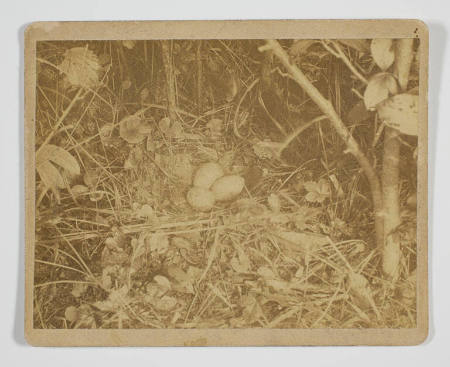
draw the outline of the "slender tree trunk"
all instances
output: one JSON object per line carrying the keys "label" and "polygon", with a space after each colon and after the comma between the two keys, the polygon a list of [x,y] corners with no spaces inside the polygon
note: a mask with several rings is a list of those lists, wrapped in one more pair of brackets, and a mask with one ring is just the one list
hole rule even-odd
{"label": "slender tree trunk", "polygon": [[[400,145],[399,135],[398,131],[389,127],[385,128],[382,177],[383,193],[384,221],[384,244],[382,253],[383,263],[383,272],[389,277],[394,280],[398,279],[401,254],[399,235],[395,232],[400,223],[400,179],[399,175]],[[401,39],[396,41],[396,58],[394,67],[396,75],[398,79],[401,91],[406,91],[409,78],[409,73],[413,55],[413,39]]]}

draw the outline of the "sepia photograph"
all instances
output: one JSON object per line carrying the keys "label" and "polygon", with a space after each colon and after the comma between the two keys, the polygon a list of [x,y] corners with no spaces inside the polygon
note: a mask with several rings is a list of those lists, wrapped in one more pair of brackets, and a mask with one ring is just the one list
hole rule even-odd
{"label": "sepia photograph", "polygon": [[[63,330],[84,329],[108,330],[147,329],[302,329],[416,329],[418,325],[418,249],[417,230],[419,133],[427,123],[419,114],[421,79],[421,38],[238,38],[206,39],[40,40],[35,43],[33,150],[34,209],[31,250],[32,262],[32,329]],[[205,345],[201,337],[184,345]]]}

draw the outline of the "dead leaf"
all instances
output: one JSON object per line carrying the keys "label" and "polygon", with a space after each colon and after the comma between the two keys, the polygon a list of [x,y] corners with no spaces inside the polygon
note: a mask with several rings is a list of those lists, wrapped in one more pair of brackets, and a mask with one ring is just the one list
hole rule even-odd
{"label": "dead leaf", "polygon": [[348,275],[348,283],[352,294],[357,300],[359,304],[363,307],[368,307],[374,304],[370,287],[368,280],[361,274],[356,273],[351,271]]}
{"label": "dead leaf", "polygon": [[88,284],[84,283],[75,283],[73,286],[71,293],[75,298],[79,298],[85,293],[88,288]]}
{"label": "dead leaf", "polygon": [[250,271],[251,263],[249,258],[246,254],[243,249],[239,248],[237,250],[237,258],[236,256],[231,259],[230,264],[233,270],[238,273],[247,273]]}
{"label": "dead leaf", "polygon": [[157,275],[155,276],[154,276],[153,280],[160,288],[162,292],[164,292],[163,294],[167,293],[171,288],[171,284],[169,280],[165,277],[161,275]]}
{"label": "dead leaf", "polygon": [[65,309],[65,319],[70,322],[74,322],[78,320],[80,315],[79,316],[79,311],[77,307],[73,306],[70,306]]}
{"label": "dead leaf", "polygon": [[138,210],[137,208],[136,215],[137,217],[142,218],[150,219],[154,217],[155,217],[155,213],[153,209],[150,205],[146,204],[143,204]]}
{"label": "dead leaf", "polygon": [[169,117],[165,117],[160,120],[158,125],[160,130],[161,130],[166,137],[171,138],[183,138],[184,136],[184,131],[182,126],[180,122],[178,121],[172,121]]}
{"label": "dead leaf", "polygon": [[142,118],[136,115],[130,115],[121,120],[119,124],[119,131],[120,137],[126,141],[131,144],[136,144],[141,142],[145,139],[146,135],[142,130],[143,122]]}
{"label": "dead leaf", "polygon": [[155,300],[153,304],[156,309],[160,311],[169,311],[173,310],[176,306],[177,302],[177,299],[173,297],[167,296],[163,296],[162,298]]}
{"label": "dead leaf", "polygon": [[58,65],[59,70],[65,74],[66,79],[72,86],[90,88],[97,86],[100,82],[99,78],[99,74],[101,67],[96,55],[86,47],[75,47],[65,51],[63,61]]}
{"label": "dead leaf", "polygon": [[126,40],[122,41],[123,46],[128,49],[130,49],[130,50],[134,48],[136,44],[136,41],[134,40]]}
{"label": "dead leaf", "polygon": [[41,147],[36,155],[36,163],[37,167],[44,162],[50,161],[64,169],[71,175],[75,176],[80,174],[80,167],[77,160],[68,152],[64,149],[55,145],[49,144]]}
{"label": "dead leaf", "polygon": [[307,206],[301,206],[297,211],[292,214],[292,219],[296,227],[301,230],[310,229],[312,226],[317,217],[321,212],[321,210],[317,208],[311,208]]}
{"label": "dead leaf", "polygon": [[65,183],[63,178],[61,174],[55,166],[49,161],[45,161],[36,165],[36,169],[45,187],[54,190],[61,189],[65,188]]}
{"label": "dead leaf", "polygon": [[173,237],[171,240],[171,244],[177,248],[180,249],[190,250],[192,248],[192,244],[186,239],[181,237]]}

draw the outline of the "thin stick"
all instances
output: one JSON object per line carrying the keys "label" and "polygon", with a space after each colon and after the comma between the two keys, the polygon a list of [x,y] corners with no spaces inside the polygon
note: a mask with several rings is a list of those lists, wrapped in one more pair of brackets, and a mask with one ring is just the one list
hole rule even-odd
{"label": "thin stick", "polygon": [[[342,60],[344,63],[355,76],[361,81],[365,84],[369,84],[366,78],[357,70],[347,57],[340,47],[339,44],[334,41],[326,40],[321,42],[323,43],[322,44],[327,51],[328,51],[336,57]],[[327,42],[331,43],[335,49],[334,51],[330,46],[328,46]]]}
{"label": "thin stick", "polygon": [[279,156],[283,152],[284,148],[285,150],[289,144],[299,135],[308,128],[314,124],[323,120],[328,119],[328,117],[324,115],[317,117],[308,122],[302,124],[298,127],[290,134],[289,134],[279,147]]}
{"label": "thin stick", "polygon": [[77,93],[72,100],[65,110],[63,112],[53,128],[53,129],[44,141],[37,150],[35,154],[38,154],[44,146],[48,144],[50,140],[51,140],[58,130],[59,127],[65,119],[74,106],[76,102],[82,98],[81,96],[83,92],[83,88],[80,88]]}

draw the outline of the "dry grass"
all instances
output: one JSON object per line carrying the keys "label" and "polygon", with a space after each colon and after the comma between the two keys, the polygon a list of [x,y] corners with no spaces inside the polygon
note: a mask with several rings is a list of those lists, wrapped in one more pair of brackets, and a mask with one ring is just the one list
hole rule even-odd
{"label": "dry grass", "polygon": [[[260,142],[279,142],[285,137],[273,120],[283,121],[281,126],[289,133],[300,119],[318,116],[315,107],[275,67],[272,71],[273,83],[284,92],[284,106],[262,108],[258,100],[260,58],[257,52],[257,41],[204,41],[201,60],[204,70],[201,80],[200,104],[196,94],[196,43],[188,41],[173,42],[173,51],[177,80],[178,132],[165,130],[160,121],[167,115],[165,80],[158,43],[139,41],[131,48],[119,42],[88,42],[89,47],[99,58],[101,84],[89,88],[71,86],[55,66],[60,64],[67,49],[86,46],[86,42],[44,42],[38,48],[39,66],[38,70],[36,139],[37,147],[49,140],[71,154],[81,166],[81,175],[66,178],[66,188],[46,188],[37,175],[34,316],[35,328],[347,328],[414,327],[416,323],[415,294],[415,211],[405,207],[405,224],[398,230],[402,240],[402,267],[400,279],[394,282],[384,279],[380,271],[380,255],[374,247],[373,216],[367,184],[356,163],[343,152],[343,145],[325,122],[315,124],[293,140],[280,156]],[[246,186],[238,198],[229,202],[217,203],[210,212],[195,212],[184,199],[197,165],[208,161],[219,161],[227,172],[245,177]],[[350,90],[356,82],[325,53],[318,49],[303,57],[302,63],[309,75],[324,92],[328,90],[345,114],[358,99]],[[120,121],[133,113],[149,128],[142,143],[129,144],[119,136]],[[369,149],[373,130],[366,122],[350,127],[364,149]],[[411,178],[405,178],[402,197],[406,199],[414,189]],[[237,93],[229,102],[229,78],[237,78]],[[414,149],[414,142],[405,142],[405,150]],[[379,151],[375,148],[371,153],[376,161]],[[340,94],[334,81],[338,77]],[[268,119],[266,108],[274,114]],[[409,172],[412,162],[404,164]]]}

